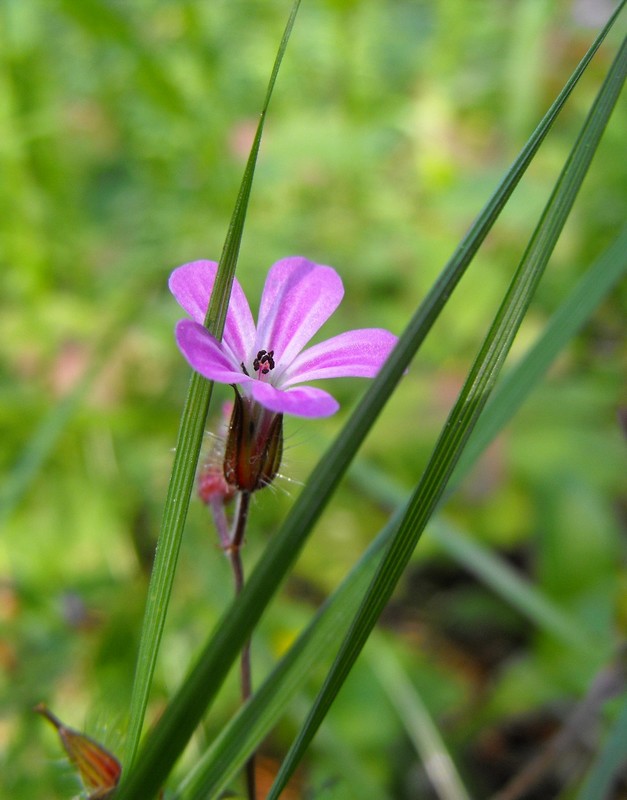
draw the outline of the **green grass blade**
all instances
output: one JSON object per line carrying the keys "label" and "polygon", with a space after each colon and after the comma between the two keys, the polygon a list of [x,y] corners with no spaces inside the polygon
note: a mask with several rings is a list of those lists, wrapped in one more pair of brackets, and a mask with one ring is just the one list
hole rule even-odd
{"label": "green grass blade", "polygon": [[333,702],[399,579],[429,519],[439,503],[457,462],[484,407],[569,213],[623,84],[627,67],[627,43],[623,43],[562,172],[497,315],[437,443],[426,470],[411,499],[407,512],[383,558],[356,617],[305,723],[289,752],[268,796],[268,800],[278,798]]}
{"label": "green grass blade", "polygon": [[[324,654],[337,648],[372,576],[381,553],[393,529],[387,525],[338,589],[333,593],[251,700],[227,726],[179,787],[176,796],[184,800],[200,800],[223,791],[283,714],[287,704],[300,688],[304,679],[325,660]],[[549,322],[541,337],[529,352],[497,386],[487,407],[496,413],[501,427],[491,427],[491,435],[495,437],[541,379],[548,366],[547,354],[557,355],[585,322],[627,269],[627,232],[626,228],[587,271]],[[530,619],[535,625],[569,646],[584,652],[595,646],[580,624],[520,576],[515,570],[486,547],[439,518],[430,521],[427,533],[454,559]],[[387,506],[399,508],[407,503],[407,492],[383,473],[363,464],[354,464],[350,473],[359,486],[367,486],[370,498]],[[482,427],[482,417],[465,451],[477,459],[488,440],[476,435]],[[462,474],[457,468],[451,482],[458,481]],[[517,398],[515,403],[510,402],[510,394]]]}
{"label": "green grass blade", "polygon": [[453,483],[457,483],[467,472],[487,446],[516,413],[526,398],[531,388],[535,386],[546,372],[554,359],[567,343],[582,327],[602,300],[627,272],[627,225],[586,272],[566,300],[553,315],[542,336],[514,369],[503,377],[495,391],[471,438],[467,448],[457,466]]}
{"label": "green grass blade", "polygon": [[189,501],[194,483],[196,465],[200,450],[206,416],[213,386],[195,373],[191,379],[178,434],[173,469],[166,498],[159,537],[146,602],[131,700],[124,763],[128,766],[132,765],[138,748],[159,648],[165,623]]}
{"label": "green grass blade", "polygon": [[582,788],[577,796],[577,800],[603,800],[611,796],[612,787],[619,772],[625,763],[627,735],[627,693],[624,693],[619,712],[611,731],[589,772]]}
{"label": "green grass blade", "polygon": [[333,651],[342,639],[368,585],[392,528],[389,524],[374,541],[346,578],[321,607],[312,620],[257,690],[249,702],[241,708],[178,788],[175,797],[181,800],[203,800],[217,795],[227,787],[251,753],[260,743],[274,724],[284,713],[287,704],[302,687],[303,680],[325,660],[324,654]]}
{"label": "green grass blade", "polygon": [[[194,483],[196,469],[213,385],[197,373],[193,373],[179,428],[172,473],[165,504],[160,534],[148,592],[130,709],[130,715],[124,764],[128,770],[133,764],[138,748],[177,563],[183,531]],[[285,52],[300,1],[295,1],[275,59],[253,145],[249,156],[222,252],[205,324],[217,339],[221,339],[226,318],[231,291],[265,119],[282,58]],[[129,781],[129,796],[145,797],[150,788],[135,786]]]}
{"label": "green grass blade", "polygon": [[428,530],[429,535],[453,558],[479,580],[538,627],[562,642],[566,646],[578,650],[580,654],[590,653],[591,648],[598,648],[603,646],[582,627],[580,622],[560,607],[523,577],[505,561],[455,527],[439,519],[434,519]]}
{"label": "green grass blade", "polygon": [[191,672],[147,739],[146,747],[126,785],[132,783],[140,794],[133,794],[123,785],[118,792],[119,800],[141,796],[140,786],[155,786],[154,774],[161,778],[167,774],[217,692],[240,650],[295,559],[338,482],[402,374],[525,171],[570,94],[623,7],[624,0],[579,64],[451,258],[431,291],[414,316],[393,354],[372,384],[333,446],[320,461],[281,529],[256,567],[239,597],[228,606],[209,639]]}

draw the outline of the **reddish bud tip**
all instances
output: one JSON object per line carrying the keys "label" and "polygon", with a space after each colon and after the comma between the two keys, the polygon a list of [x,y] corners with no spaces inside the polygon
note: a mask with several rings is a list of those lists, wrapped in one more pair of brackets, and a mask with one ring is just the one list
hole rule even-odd
{"label": "reddish bud tip", "polygon": [[121,764],[112,754],[93,739],[64,725],[44,704],[40,704],[33,709],[46,718],[56,729],[62,744],[71,762],[77,769],[85,787],[91,792],[89,800],[103,800],[112,795],[113,791],[118,785],[121,773]]}

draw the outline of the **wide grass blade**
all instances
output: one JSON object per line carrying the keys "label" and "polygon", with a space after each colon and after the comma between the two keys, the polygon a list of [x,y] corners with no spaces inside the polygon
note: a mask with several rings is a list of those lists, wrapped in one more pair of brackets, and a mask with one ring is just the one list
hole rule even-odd
{"label": "wide grass blade", "polygon": [[[195,476],[213,385],[197,373],[193,373],[179,428],[172,473],[165,504],[160,534],[147,599],[130,710],[130,716],[124,764],[127,771],[132,764],[137,752],[173,583],[183,531]],[[219,341],[222,337],[230,296],[265,119],[281,62],[286,49],[300,1],[295,0],[275,60],[251,151],[247,163],[224,245],[205,323],[207,327]],[[144,788],[138,793],[145,797],[148,790]]]}
{"label": "wide grass blade", "polygon": [[520,265],[439,439],[423,476],[410,500],[406,514],[385,553],[356,617],[305,723],[289,752],[268,796],[268,800],[278,798],[332,704],[398,581],[429,519],[437,507],[460,456],[485,405],[569,213],[623,84],[627,68],[627,42],[624,42],[597,97],[526,250]]}
{"label": "wide grass blade", "polygon": [[146,746],[125,785],[119,789],[118,800],[144,797],[153,793],[169,772],[197,724],[215,696],[234,660],[304,544],[308,535],[354,455],[390,394],[505,204],[579,79],[619,13],[618,9],[590,48],[457,249],[432,289],[417,311],[390,358],[367,392],[336,441],[317,466],[281,529],[256,567],[239,597],[228,606],[209,639],[195,666],[147,739]]}

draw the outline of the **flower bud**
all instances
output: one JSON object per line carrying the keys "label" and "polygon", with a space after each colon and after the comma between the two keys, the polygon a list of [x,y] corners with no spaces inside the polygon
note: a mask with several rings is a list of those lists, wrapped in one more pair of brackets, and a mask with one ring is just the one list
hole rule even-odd
{"label": "flower bud", "polygon": [[270,484],[276,475],[280,466],[283,449],[282,415],[269,410],[247,397],[242,397],[236,389],[236,394],[226,442],[224,462],[224,476],[227,482],[241,491],[253,492]]}
{"label": "flower bud", "polygon": [[89,737],[64,725],[45,705],[40,704],[34,710],[43,715],[56,729],[62,744],[70,760],[78,771],[85,787],[90,791],[89,800],[104,800],[112,796],[118,784],[121,773],[121,766],[118,760],[106,749]]}

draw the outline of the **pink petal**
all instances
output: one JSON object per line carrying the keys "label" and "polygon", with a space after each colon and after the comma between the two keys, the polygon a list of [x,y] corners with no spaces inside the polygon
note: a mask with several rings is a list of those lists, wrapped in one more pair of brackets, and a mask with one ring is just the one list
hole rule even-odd
{"label": "pink petal", "polygon": [[342,377],[374,377],[397,342],[397,337],[384,329],[360,329],[346,332],[315,345],[298,355],[281,377],[281,385],[286,387],[296,384],[325,378]]}
{"label": "pink petal", "polygon": [[296,416],[312,418],[330,416],[338,410],[339,405],[335,399],[325,391],[311,387],[300,387],[286,391],[279,390],[268,383],[253,379],[246,387],[256,401],[270,410],[279,413],[285,413]]}
{"label": "pink petal", "polygon": [[343,286],[338,274],[330,267],[315,264],[301,257],[290,257],[275,263],[268,273],[261,300],[257,334],[254,350],[274,350],[274,359],[280,371],[286,368],[305,345],[337,308],[343,296]]}
{"label": "pink petal", "polygon": [[200,324],[194,321],[185,319],[178,322],[175,330],[177,343],[181,351],[188,362],[193,368],[207,379],[227,384],[244,383],[252,380],[242,372],[241,366],[234,362],[230,356],[208,331]]}
{"label": "pink petal", "polygon": [[[169,284],[170,289],[181,306],[189,313],[193,320],[202,325],[204,322],[214,284],[218,266],[217,262],[198,260],[184,265],[175,269],[170,275]],[[246,297],[238,281],[234,278],[223,338],[223,342],[237,362],[248,359],[255,339],[255,326]]]}

